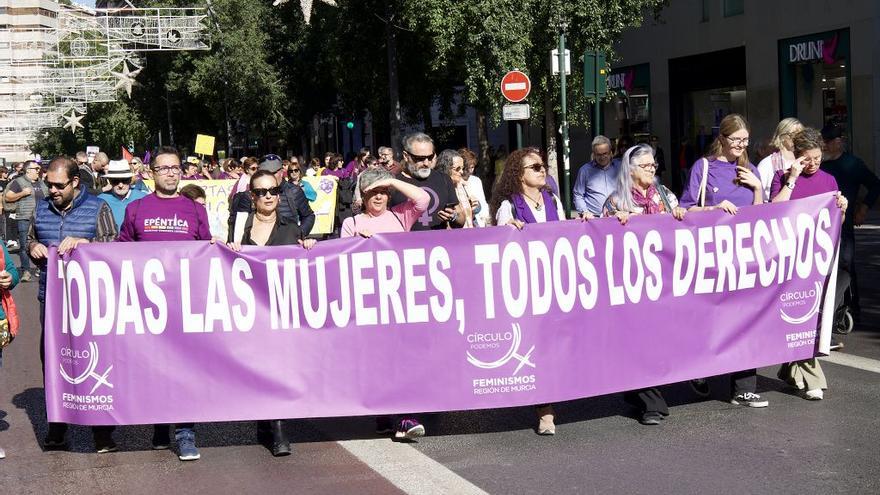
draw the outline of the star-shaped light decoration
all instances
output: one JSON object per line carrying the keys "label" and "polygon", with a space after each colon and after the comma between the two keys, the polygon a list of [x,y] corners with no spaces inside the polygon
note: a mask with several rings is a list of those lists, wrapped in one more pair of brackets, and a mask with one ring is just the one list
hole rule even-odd
{"label": "star-shaped light decoration", "polygon": [[[306,25],[310,23],[310,18],[312,10],[313,0],[300,0],[300,5]],[[318,0],[328,5],[336,7],[337,5],[336,0]],[[284,4],[285,4],[290,0],[276,0],[273,2],[273,6],[278,6]]]}
{"label": "star-shaped light decoration", "polygon": [[81,122],[85,115],[78,115],[74,109],[71,109],[69,115],[62,115],[66,122],[62,127],[68,129],[74,134],[78,128],[85,128]]}
{"label": "star-shaped light decoration", "polygon": [[139,74],[141,70],[140,68],[130,72],[127,61],[123,60],[123,67],[121,72],[111,71],[111,74],[115,76],[118,80],[115,86],[115,89],[124,89],[129,97],[130,99],[132,88],[135,83],[135,77]]}

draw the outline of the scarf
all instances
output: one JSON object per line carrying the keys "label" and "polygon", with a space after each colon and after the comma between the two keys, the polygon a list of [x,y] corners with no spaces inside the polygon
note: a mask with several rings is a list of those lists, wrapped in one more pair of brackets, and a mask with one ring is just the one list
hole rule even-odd
{"label": "scarf", "polygon": [[[515,193],[511,196],[513,207],[513,212],[515,218],[528,224],[538,223],[531,209],[528,205],[524,196],[519,193]],[[541,193],[543,198],[546,215],[546,221],[558,221],[559,219],[553,196],[547,190],[542,190]]]}
{"label": "scarf", "polygon": [[653,198],[659,194],[655,186],[651,185],[646,192],[646,194],[642,194],[636,187],[632,188],[632,197],[635,205],[642,208],[644,214],[652,214],[661,213],[663,210],[661,204],[654,202]]}

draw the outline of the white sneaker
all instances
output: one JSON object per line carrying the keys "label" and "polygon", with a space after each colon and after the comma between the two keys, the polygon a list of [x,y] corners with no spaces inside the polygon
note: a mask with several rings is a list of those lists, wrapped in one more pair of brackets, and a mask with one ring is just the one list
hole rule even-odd
{"label": "white sneaker", "polygon": [[824,395],[822,389],[814,389],[806,391],[805,396],[806,400],[822,400]]}
{"label": "white sneaker", "polygon": [[6,454],[4,449],[0,448],[0,459],[2,459],[6,457]]}

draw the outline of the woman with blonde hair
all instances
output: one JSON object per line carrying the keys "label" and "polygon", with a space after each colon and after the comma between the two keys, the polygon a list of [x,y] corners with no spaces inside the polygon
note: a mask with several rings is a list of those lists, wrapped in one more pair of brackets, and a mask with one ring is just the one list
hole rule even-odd
{"label": "woman with blonde hair", "polygon": [[775,151],[760,161],[757,167],[762,186],[765,203],[771,200],[770,193],[771,185],[776,172],[786,172],[795,160],[794,154],[792,150],[792,137],[804,128],[801,122],[795,118],[787,118],[780,121],[777,126],[773,136],[770,141],[770,145]]}

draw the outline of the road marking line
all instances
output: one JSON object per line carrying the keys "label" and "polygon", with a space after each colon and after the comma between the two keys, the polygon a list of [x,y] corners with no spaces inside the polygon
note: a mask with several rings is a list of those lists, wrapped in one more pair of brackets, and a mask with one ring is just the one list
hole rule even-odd
{"label": "road marking line", "polygon": [[486,492],[433,459],[409,445],[403,443],[393,442],[388,439],[379,440],[349,440],[336,442],[342,447],[405,493],[410,494],[461,494],[488,495]]}
{"label": "road marking line", "polygon": [[821,357],[820,360],[876,373],[880,373],[880,361],[873,359],[863,357],[849,354],[834,353],[827,357]]}

